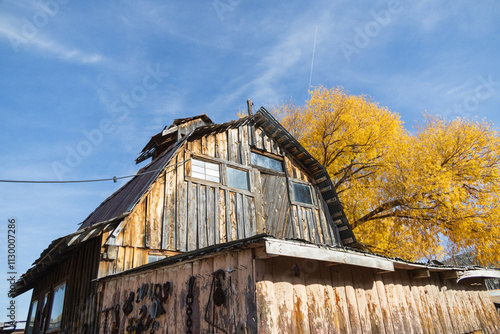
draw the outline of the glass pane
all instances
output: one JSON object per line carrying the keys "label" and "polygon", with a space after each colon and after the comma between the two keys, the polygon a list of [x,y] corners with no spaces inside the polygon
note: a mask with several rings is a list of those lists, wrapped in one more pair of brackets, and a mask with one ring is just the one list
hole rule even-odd
{"label": "glass pane", "polygon": [[220,180],[219,176],[213,176],[207,175],[206,178],[207,181],[218,182],[220,182]]}
{"label": "glass pane", "polygon": [[219,169],[219,165],[217,164],[206,162],[205,161],[206,168],[209,169],[218,171]]}
{"label": "glass pane", "polygon": [[200,173],[204,173],[205,171],[205,169],[204,168],[199,166],[193,165],[192,167],[192,171],[195,172]]}
{"label": "glass pane", "polygon": [[246,190],[249,190],[248,181],[248,173],[245,171],[240,170],[228,167],[227,170],[227,185],[230,187]]}
{"label": "glass pane", "polygon": [[26,327],[26,333],[28,334],[32,334],[35,320],[38,303],[38,300],[36,300],[32,302],[31,306],[30,313]]}
{"label": "glass pane", "polygon": [[55,288],[54,291],[50,319],[48,330],[57,329],[61,327],[61,321],[63,309],[64,300],[66,283],[63,283]]}
{"label": "glass pane", "polygon": [[192,173],[192,177],[203,179],[205,179],[205,174],[203,173],[198,173],[193,171]]}
{"label": "glass pane", "polygon": [[278,160],[264,156],[265,155],[257,154],[251,151],[251,163],[255,165],[270,169],[281,172],[283,172],[283,169],[282,162]]}
{"label": "glass pane", "polygon": [[310,186],[304,184],[294,183],[293,181],[293,188],[294,200],[297,202],[308,204],[313,204]]}
{"label": "glass pane", "polygon": [[192,162],[193,165],[204,167],[204,162],[199,160],[193,159]]}

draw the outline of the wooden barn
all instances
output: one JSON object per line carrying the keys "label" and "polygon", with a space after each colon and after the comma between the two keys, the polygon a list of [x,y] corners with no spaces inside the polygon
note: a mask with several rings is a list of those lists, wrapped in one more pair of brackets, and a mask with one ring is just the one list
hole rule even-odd
{"label": "wooden barn", "polygon": [[484,277],[499,277],[497,270],[480,270],[447,266],[417,264],[370,254],[360,250],[327,172],[263,107],[257,113],[227,123],[215,124],[205,115],[175,120],[173,124],[151,138],[136,161],[152,160],[127,183],[107,199],[83,221],[78,231],[53,241],[16,284],[16,295],[34,289],[25,333],[394,333],[494,333],[500,331],[500,319],[484,285]]}

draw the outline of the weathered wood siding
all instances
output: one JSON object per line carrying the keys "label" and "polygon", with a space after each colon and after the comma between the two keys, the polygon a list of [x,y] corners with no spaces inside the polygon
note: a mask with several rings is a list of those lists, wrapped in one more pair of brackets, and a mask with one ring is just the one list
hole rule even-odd
{"label": "weathered wood siding", "polygon": [[[147,262],[148,250],[190,251],[217,244],[241,239],[262,233],[267,233],[280,238],[298,238],[321,244],[338,245],[338,233],[312,177],[289,155],[261,129],[249,124],[244,124],[237,127],[210,132],[198,138],[192,138],[180,149],[169,165],[122,223],[123,229],[114,242],[119,248],[119,257],[114,261],[105,261],[101,263],[99,277],[129,269]],[[250,191],[235,189],[221,183],[205,181],[190,177],[191,173],[191,160],[193,156],[210,160],[220,164],[240,168],[249,172]],[[251,165],[251,149],[270,154],[283,160],[284,173],[273,173]],[[313,191],[314,205],[301,205],[291,200],[291,179],[310,184]],[[224,179],[224,168],[221,168],[221,179]]]}
{"label": "weathered wood siding", "polygon": [[[238,251],[226,252],[210,257],[172,265],[166,267],[133,273],[120,277],[108,279],[102,284],[102,301],[101,310],[108,310],[101,313],[99,323],[99,333],[112,333],[113,326],[117,323],[116,333],[123,333],[129,325],[137,325],[143,315],[143,325],[151,314],[151,306],[154,299],[148,292],[152,284],[159,284],[170,283],[170,288],[167,300],[162,305],[167,313],[158,315],[151,323],[147,333],[152,329],[154,321],[158,321],[158,326],[155,333],[185,333],[188,328],[186,324],[188,318],[187,311],[188,305],[186,299],[188,295],[190,278],[194,276],[194,283],[192,287],[192,313],[190,317],[192,321],[191,333],[257,333],[255,304],[254,297],[255,293],[253,281],[252,249]],[[223,305],[216,307],[213,297],[216,286],[214,279],[214,273],[218,270],[224,270],[225,278],[221,280],[221,288],[224,293],[225,301]],[[133,311],[126,316],[122,309],[131,292],[134,292]],[[144,284],[148,284],[148,291],[145,298],[136,303],[138,289]],[[140,310],[145,305],[147,309],[146,315],[140,314]],[[114,311],[118,306],[118,314]]]}
{"label": "weathered wood siding", "polygon": [[[61,263],[55,266],[44,276],[38,282],[33,290],[33,296],[32,300],[39,299],[38,306],[42,305],[43,298],[46,293],[62,283],[66,282],[66,286],[61,328],[66,333],[82,333],[86,329],[87,334],[93,332],[97,313],[97,283],[91,282],[97,275],[97,271],[99,262],[100,236],[87,241],[73,250],[68,251],[68,257]],[[40,324],[36,321],[33,333],[38,332]],[[50,305],[51,300],[47,301]]]}
{"label": "weathered wood siding", "polygon": [[431,272],[431,278],[412,278],[412,271],[398,270],[390,273],[376,274],[373,270],[346,265],[328,266],[318,261],[277,257],[263,260],[256,260],[255,271],[259,333],[471,333],[475,332],[496,333],[500,332],[500,318],[483,283],[476,282],[474,285],[458,284],[451,280],[445,280],[436,272]]}

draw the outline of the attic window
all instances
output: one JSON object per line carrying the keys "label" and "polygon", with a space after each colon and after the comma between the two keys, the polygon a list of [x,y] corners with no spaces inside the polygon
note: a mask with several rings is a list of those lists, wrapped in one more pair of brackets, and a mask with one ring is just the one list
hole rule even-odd
{"label": "attic window", "polygon": [[220,173],[219,164],[196,159],[192,158],[192,172],[191,176],[196,178],[214,182],[220,182]]}
{"label": "attic window", "polygon": [[282,161],[268,157],[264,155],[251,152],[251,163],[254,165],[266,168],[280,172],[283,172],[283,168]]}
{"label": "attic window", "polygon": [[313,201],[312,197],[311,188],[309,185],[293,182],[292,181],[293,197],[295,202],[306,204],[313,205]]}
{"label": "attic window", "polygon": [[248,173],[247,171],[228,167],[227,170],[227,185],[230,187],[249,191],[249,180]]}

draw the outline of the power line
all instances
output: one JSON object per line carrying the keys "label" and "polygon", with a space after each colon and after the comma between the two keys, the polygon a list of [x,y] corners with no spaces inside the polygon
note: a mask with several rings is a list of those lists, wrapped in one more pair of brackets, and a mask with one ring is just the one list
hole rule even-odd
{"label": "power line", "polygon": [[118,179],[132,178],[132,177],[144,175],[157,172],[162,170],[166,170],[167,168],[176,166],[185,163],[191,159],[186,159],[175,164],[169,165],[164,168],[148,171],[142,173],[138,173],[130,175],[108,178],[99,179],[77,180],[61,181],[49,180],[45,181],[35,180],[0,180],[0,183],[15,183],[36,184],[54,184],[77,183],[88,183],[93,182],[112,181],[116,183]]}

